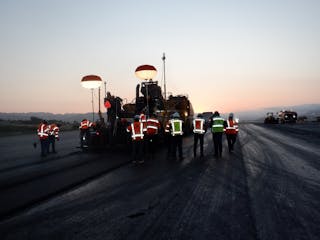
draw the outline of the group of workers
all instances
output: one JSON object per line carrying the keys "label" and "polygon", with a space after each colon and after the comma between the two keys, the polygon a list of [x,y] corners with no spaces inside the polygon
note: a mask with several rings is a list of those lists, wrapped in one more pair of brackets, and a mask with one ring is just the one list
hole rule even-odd
{"label": "group of workers", "polygon": [[220,115],[218,111],[215,111],[213,115],[210,119],[209,125],[211,129],[213,142],[214,146],[214,156],[217,157],[221,157],[222,155],[222,137],[224,132],[226,135],[227,140],[228,144],[228,149],[230,153],[234,151],[234,145],[236,141],[237,135],[239,130],[238,127],[238,123],[234,118],[234,117],[233,113],[230,113],[228,119],[224,120]]}
{"label": "group of workers", "polygon": [[145,114],[141,113],[142,114],[134,116],[134,122],[130,124],[127,128],[127,132],[131,134],[132,144],[132,162],[136,164],[137,163],[144,163],[146,157],[148,157],[153,160],[155,156],[155,151],[157,146],[158,140],[158,136],[160,129],[160,121],[156,118],[155,114],[151,114],[148,119]]}
{"label": "group of workers", "polygon": [[[204,158],[204,136],[208,129],[211,129],[213,142],[214,152],[215,157],[222,157],[222,137],[224,132],[227,139],[229,152],[233,151],[238,132],[238,123],[234,119],[233,113],[230,113],[228,119],[224,120],[216,110],[207,123],[202,114],[198,114],[196,118],[193,121],[193,131],[194,137],[193,154],[195,159],[197,156],[198,143],[200,143],[200,158]],[[161,125],[155,114],[152,114],[147,118],[143,111],[140,115],[134,116],[134,122],[128,125],[126,130],[130,134],[132,142],[132,163],[144,163],[145,159],[154,159],[158,141]],[[175,112],[167,122],[164,129],[165,137],[165,143],[167,147],[167,159],[177,160],[177,154],[180,161],[184,159],[182,149],[183,123],[178,112]],[[39,126],[37,131],[41,144],[41,156],[46,156],[49,152],[50,144],[52,147],[52,152],[56,154],[55,145],[55,140],[59,140],[59,126],[55,124],[49,124],[44,119]],[[83,147],[83,137],[88,133],[88,129],[95,124],[86,119],[83,119],[80,124],[80,139],[81,147]]]}
{"label": "group of workers", "polygon": [[39,138],[41,146],[41,156],[43,157],[47,156],[48,153],[50,153],[50,145],[52,153],[56,153],[55,144],[55,140],[59,141],[59,123],[58,125],[54,123],[50,124],[45,120],[43,120],[39,125],[37,130],[37,134]]}
{"label": "group of workers", "polygon": [[[234,118],[233,113],[230,113],[228,119],[224,120],[216,110],[207,123],[200,113],[193,121],[194,144],[193,147],[194,158],[197,158],[197,151],[198,141],[200,144],[200,158],[204,158],[204,136],[209,126],[210,130],[211,128],[214,150],[214,157],[222,157],[222,137],[224,132],[227,138],[229,153],[233,151],[238,131],[238,122]],[[131,133],[132,143],[132,159],[133,163],[143,163],[145,154],[151,153],[151,158],[155,157],[154,156],[158,135],[161,125],[153,113],[147,120],[145,114],[134,116],[134,122],[127,127],[127,132]],[[177,160],[177,151],[178,153],[178,160],[183,160],[182,142],[183,130],[183,123],[178,112],[175,112],[168,121],[165,126],[165,143],[167,147],[167,159]]]}

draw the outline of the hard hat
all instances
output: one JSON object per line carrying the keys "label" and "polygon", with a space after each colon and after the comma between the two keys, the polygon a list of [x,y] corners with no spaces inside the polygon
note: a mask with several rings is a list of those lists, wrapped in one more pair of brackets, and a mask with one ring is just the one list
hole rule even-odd
{"label": "hard hat", "polygon": [[173,115],[173,118],[180,118],[180,114],[177,112],[176,111]]}
{"label": "hard hat", "polygon": [[140,118],[140,116],[139,115],[135,115],[134,118],[134,120],[139,120]]}

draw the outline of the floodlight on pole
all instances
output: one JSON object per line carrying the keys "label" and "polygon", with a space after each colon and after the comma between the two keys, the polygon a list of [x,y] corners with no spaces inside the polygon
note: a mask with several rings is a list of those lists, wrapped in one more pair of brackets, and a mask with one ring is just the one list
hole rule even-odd
{"label": "floodlight on pole", "polygon": [[136,76],[142,80],[151,80],[156,76],[157,72],[156,68],[154,66],[150,65],[142,65],[138,67],[137,67],[135,71]]}
{"label": "floodlight on pole", "polygon": [[[152,79],[156,76],[157,72],[156,68],[154,66],[150,65],[142,65],[138,67],[137,67],[135,71],[135,74],[139,79],[147,81],[152,81]],[[147,110],[146,115],[149,116],[149,99],[148,90],[148,84],[146,81],[145,87],[146,85],[146,90],[147,106]]]}
{"label": "floodlight on pole", "polygon": [[[100,87],[102,83],[102,80],[100,76],[94,75],[86,75],[88,76],[84,76],[81,81],[81,86],[88,89],[91,89],[92,101],[92,107],[93,121],[94,123],[94,111],[93,94],[93,90],[97,88],[101,88]],[[99,103],[100,105],[100,102]]]}

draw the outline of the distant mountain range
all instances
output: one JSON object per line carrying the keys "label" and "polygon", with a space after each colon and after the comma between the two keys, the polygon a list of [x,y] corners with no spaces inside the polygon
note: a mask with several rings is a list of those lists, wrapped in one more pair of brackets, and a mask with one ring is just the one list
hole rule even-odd
{"label": "distant mountain range", "polygon": [[[265,117],[267,112],[272,112],[276,113],[283,109],[288,110],[292,110],[297,112],[299,116],[306,116],[310,120],[314,120],[315,118],[320,116],[320,104],[303,104],[305,105],[287,106],[281,106],[264,108],[246,111],[235,112],[234,114],[242,121],[262,121]],[[0,112],[0,119],[5,120],[30,120],[31,117],[36,117],[41,119],[52,120],[58,120],[72,123],[75,121],[79,122],[85,118],[92,120],[92,113],[73,113],[57,114],[42,112],[15,113],[6,113]],[[98,119],[98,114],[95,114],[93,118]],[[224,113],[226,114],[221,114],[225,117],[227,117],[228,113]],[[102,116],[107,116],[104,112]]]}

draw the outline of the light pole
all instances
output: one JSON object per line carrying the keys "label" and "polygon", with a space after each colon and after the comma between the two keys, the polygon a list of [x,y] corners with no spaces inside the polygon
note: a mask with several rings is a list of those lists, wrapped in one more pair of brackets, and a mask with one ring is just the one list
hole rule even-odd
{"label": "light pole", "polygon": [[144,80],[147,82],[145,82],[146,90],[147,106],[147,110],[146,114],[148,118],[149,116],[149,102],[148,83],[147,81],[151,81],[156,76],[157,72],[156,68],[154,66],[150,65],[142,65],[138,67],[137,67],[135,71],[135,74],[139,79]]}
{"label": "light pole", "polygon": [[[102,83],[102,78],[96,75],[87,75],[82,78],[81,83],[82,87],[89,89],[91,89],[92,101],[92,120],[94,123],[94,110],[93,93],[94,89],[99,88],[99,95],[100,93],[100,87]],[[100,95],[99,97],[99,112],[100,110]]]}

